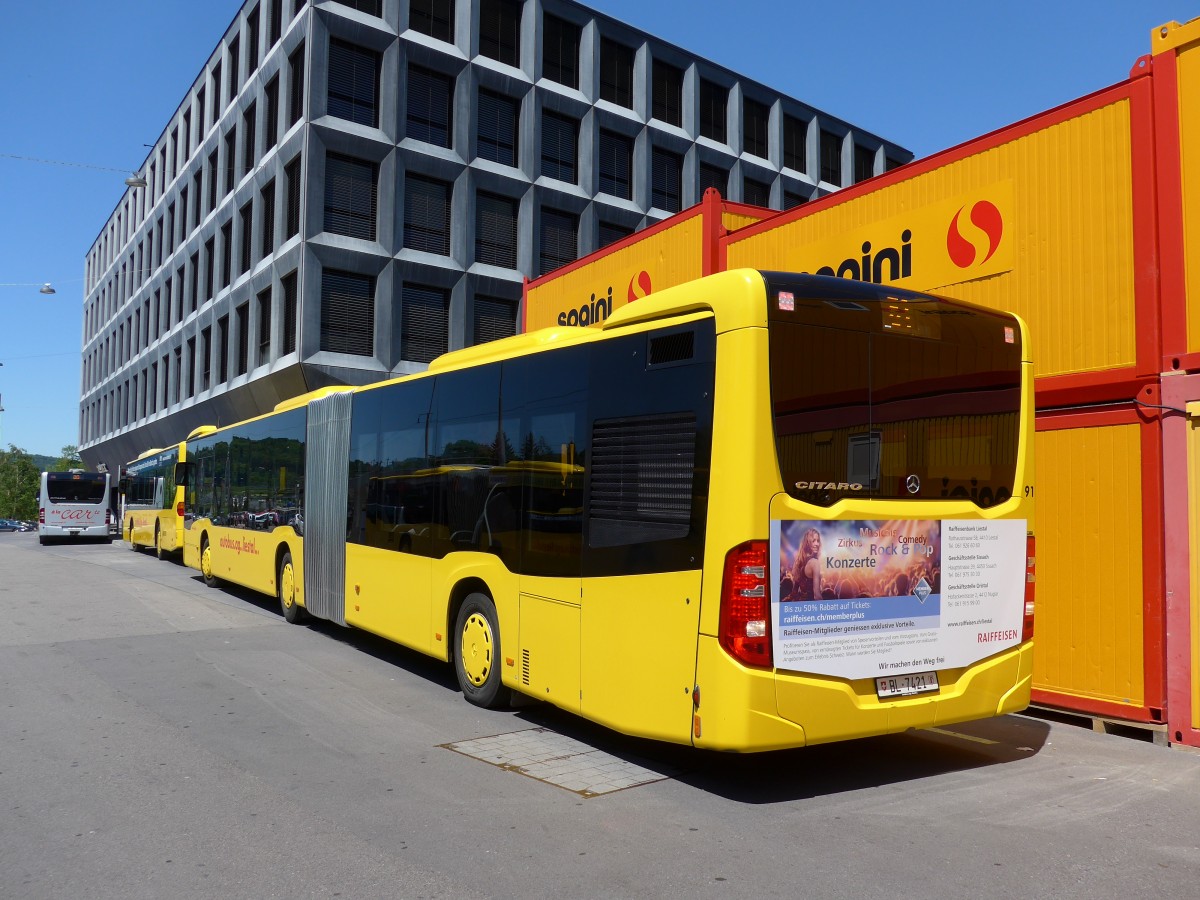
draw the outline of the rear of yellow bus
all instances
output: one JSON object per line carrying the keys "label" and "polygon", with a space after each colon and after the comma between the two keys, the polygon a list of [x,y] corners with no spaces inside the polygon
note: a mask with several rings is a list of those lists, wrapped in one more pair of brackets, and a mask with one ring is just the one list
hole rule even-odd
{"label": "rear of yellow bus", "polygon": [[720,277],[726,296],[739,295],[754,314],[718,317],[718,354],[703,607],[693,702],[693,744],[713,749],[757,751],[842,740],[1002,715],[1026,708],[1030,699],[1033,625],[1033,379],[1025,326],[1017,317],[946,299],[846,280],[740,270]]}

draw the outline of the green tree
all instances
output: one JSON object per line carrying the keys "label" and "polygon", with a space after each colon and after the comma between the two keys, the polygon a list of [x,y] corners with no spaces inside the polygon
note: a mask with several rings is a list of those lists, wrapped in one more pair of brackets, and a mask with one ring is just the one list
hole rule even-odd
{"label": "green tree", "polygon": [[36,519],[39,496],[40,473],[31,456],[25,451],[10,444],[8,451],[0,451],[0,517],[31,521]]}
{"label": "green tree", "polygon": [[73,468],[77,468],[82,467],[82,462],[77,445],[66,445],[60,449],[60,456],[54,464],[53,471],[67,471]]}

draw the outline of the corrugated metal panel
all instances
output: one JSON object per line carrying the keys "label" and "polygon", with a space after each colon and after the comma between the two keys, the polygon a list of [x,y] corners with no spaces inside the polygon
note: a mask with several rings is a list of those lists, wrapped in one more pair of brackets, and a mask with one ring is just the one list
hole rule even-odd
{"label": "corrugated metal panel", "polygon": [[304,587],[306,609],[315,616],[345,625],[345,551],[351,407],[351,392],[338,392],[310,402],[308,409],[305,503]]}
{"label": "corrugated metal panel", "polygon": [[1037,481],[1037,599],[1034,666],[1034,689],[1140,707],[1144,704],[1142,511],[1140,427],[1132,424],[1074,428],[1038,432],[1036,437]]}
{"label": "corrugated metal panel", "polygon": [[1180,106],[1180,139],[1182,194],[1184,219],[1184,247],[1193,250],[1184,254],[1184,260],[1188,302],[1187,309],[1188,352],[1200,351],[1200,265],[1194,257],[1194,250],[1200,237],[1200,47],[1193,46],[1178,55],[1178,90]]}
{"label": "corrugated metal panel", "polygon": [[[1004,222],[1004,240],[1012,239],[1013,264],[1010,271],[969,282],[903,283],[907,288],[940,289],[948,295],[1019,314],[1030,323],[1037,376],[1106,370],[1135,364],[1133,220],[1129,99],[1123,99],[865,195],[727,244],[727,267],[796,269],[806,245],[828,241],[831,235],[859,231],[867,224],[918,217],[923,209],[977,194],[985,199],[989,191],[1010,182],[1013,194],[1012,222]],[[912,235],[914,266],[918,253],[946,253],[946,225],[937,234]],[[890,246],[901,240],[899,234],[880,234],[875,247]],[[857,245],[843,255],[857,254]]]}
{"label": "corrugated metal panel", "polygon": [[726,210],[722,212],[722,224],[726,231],[731,232],[755,223],[773,214],[773,211],[764,209],[763,215],[756,216],[736,214]]}

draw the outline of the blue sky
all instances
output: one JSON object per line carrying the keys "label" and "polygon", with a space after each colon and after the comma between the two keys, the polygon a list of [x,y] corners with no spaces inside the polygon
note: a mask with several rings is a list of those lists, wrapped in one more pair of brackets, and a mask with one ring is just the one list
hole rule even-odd
{"label": "blue sky", "polygon": [[[84,255],[124,192],[123,172],[138,168],[242,3],[231,0],[50,0],[39,4],[0,0],[0,364],[0,445],[53,456],[66,444],[77,444]],[[1157,0],[1057,0],[980,3],[931,0],[909,4],[863,2],[842,4],[741,0],[733,4],[703,4],[688,0],[596,0],[592,7],[781,91],[925,156],[1122,80],[1138,57],[1149,52],[1151,29],[1173,19],[1185,22],[1200,10]],[[37,288],[50,281],[58,293],[43,297]],[[53,165],[13,157],[70,162],[81,166]]]}

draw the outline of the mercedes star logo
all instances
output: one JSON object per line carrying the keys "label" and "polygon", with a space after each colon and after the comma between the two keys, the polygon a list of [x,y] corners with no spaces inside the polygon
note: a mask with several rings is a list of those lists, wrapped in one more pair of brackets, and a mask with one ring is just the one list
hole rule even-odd
{"label": "mercedes star logo", "polygon": [[911,494],[918,494],[920,490],[920,480],[918,476],[914,474],[908,476],[906,483],[907,490]]}

